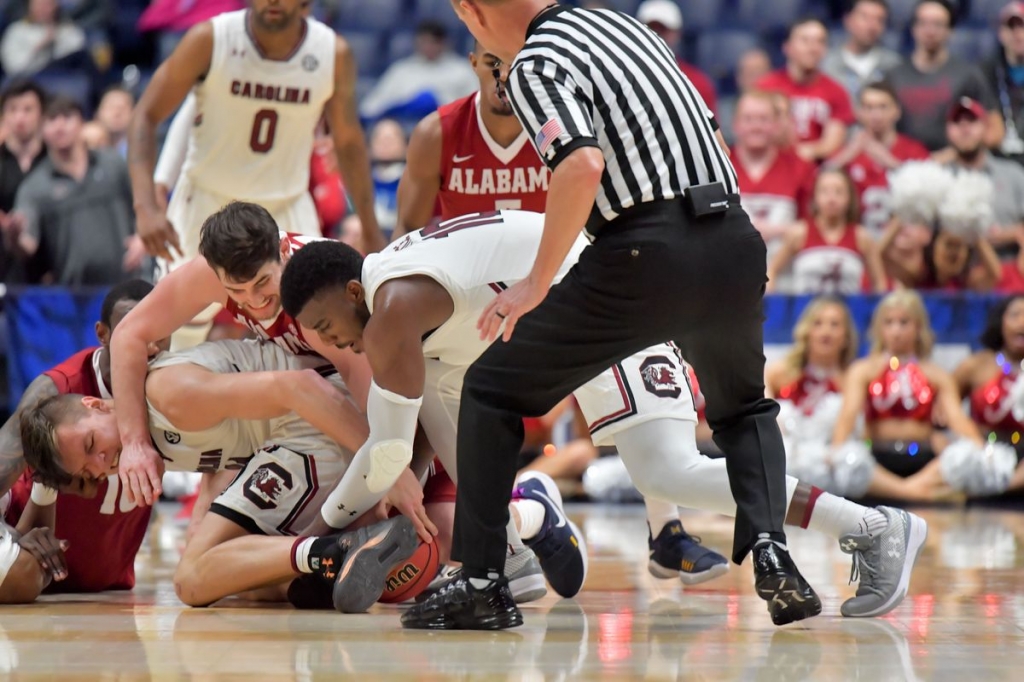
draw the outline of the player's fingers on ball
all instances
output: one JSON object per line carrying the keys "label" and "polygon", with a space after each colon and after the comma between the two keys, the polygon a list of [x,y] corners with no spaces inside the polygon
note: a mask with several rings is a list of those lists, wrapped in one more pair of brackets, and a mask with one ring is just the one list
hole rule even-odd
{"label": "player's fingers on ball", "polygon": [[438,529],[435,523],[431,520],[424,507],[420,507],[418,513],[423,521],[426,528],[432,537],[438,535]]}

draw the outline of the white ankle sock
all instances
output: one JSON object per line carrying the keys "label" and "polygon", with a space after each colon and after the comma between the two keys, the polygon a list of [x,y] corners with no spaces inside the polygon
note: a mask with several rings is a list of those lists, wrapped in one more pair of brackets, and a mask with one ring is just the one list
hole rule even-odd
{"label": "white ankle sock", "polygon": [[669,523],[679,519],[679,512],[677,506],[669,502],[648,498],[644,499],[650,531],[652,537],[657,538],[662,529]]}
{"label": "white ankle sock", "polygon": [[519,515],[521,523],[518,529],[519,535],[522,540],[529,540],[535,537],[540,530],[544,521],[546,510],[545,506],[541,503],[535,500],[513,500],[511,504],[515,507]]}
{"label": "white ankle sock", "polygon": [[527,549],[522,541],[520,533],[516,526],[514,516],[510,513],[506,529],[508,546],[510,554],[516,554]]}
{"label": "white ankle sock", "polygon": [[836,539],[847,533],[867,534],[872,536],[885,529],[888,523],[886,517],[878,511],[822,491],[817,497],[813,495],[809,503],[810,508],[805,516],[809,516],[807,528],[820,532]]}

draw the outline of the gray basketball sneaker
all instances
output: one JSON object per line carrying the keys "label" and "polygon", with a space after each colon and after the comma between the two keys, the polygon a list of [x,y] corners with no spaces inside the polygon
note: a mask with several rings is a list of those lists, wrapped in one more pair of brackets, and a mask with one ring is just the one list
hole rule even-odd
{"label": "gray basketball sneaker", "polygon": [[[517,605],[542,599],[547,593],[547,587],[542,569],[533,551],[526,547],[523,551],[507,556],[504,574],[509,582],[509,588]],[[444,585],[456,577],[460,570],[459,566],[443,566],[437,576],[416,599],[417,603],[424,601],[439,590]]]}
{"label": "gray basketball sneaker", "polygon": [[845,534],[839,540],[842,551],[853,555],[851,582],[859,577],[859,586],[855,595],[841,605],[841,614],[847,617],[874,617],[884,615],[898,606],[906,595],[909,586],[910,576],[927,536],[927,523],[920,517],[902,510],[884,506],[876,508],[888,519],[888,526],[884,531],[873,537],[863,534]]}

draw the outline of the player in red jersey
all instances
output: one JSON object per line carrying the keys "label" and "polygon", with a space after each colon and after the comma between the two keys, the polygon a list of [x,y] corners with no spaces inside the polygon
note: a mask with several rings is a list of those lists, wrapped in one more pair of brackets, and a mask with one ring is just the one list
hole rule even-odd
{"label": "player in red jersey", "polygon": [[[275,221],[265,209],[252,203],[233,202],[208,218],[203,225],[199,255],[161,279],[150,296],[126,317],[111,340],[112,364],[112,391],[118,395],[118,423],[124,446],[120,466],[121,481],[130,499],[150,506],[160,494],[163,466],[159,455],[152,446],[147,423],[144,385],[147,372],[147,345],[172,334],[212,303],[220,304],[261,339],[272,342],[295,354],[317,353],[335,365],[361,408],[366,404],[369,371],[364,360],[347,351],[324,346],[313,332],[303,329],[281,309],[278,289],[282,265],[309,239],[279,232]],[[231,480],[229,475],[204,474],[193,520],[200,518],[215,495]],[[365,417],[353,406],[339,425],[339,432],[358,434],[365,430]],[[361,442],[342,444],[357,450]]]}
{"label": "player in red jersey", "polygon": [[887,173],[907,161],[927,159],[930,155],[927,149],[917,141],[897,132],[896,126],[901,116],[897,95],[891,86],[882,81],[864,86],[859,96],[858,118],[861,128],[841,151],[827,163],[830,167],[844,168],[856,185],[861,211],[861,223],[876,238],[880,237],[890,217],[890,201]]}
{"label": "player in red jersey", "polygon": [[[16,412],[0,430],[0,495],[10,490],[9,507],[4,511],[7,522],[36,535],[45,528],[54,528],[46,548],[51,550],[50,555],[41,557],[34,551],[20,553],[6,579],[0,570],[0,603],[13,596],[15,601],[32,601],[44,587],[46,592],[93,592],[116,589],[130,589],[135,585],[134,560],[148,527],[150,508],[135,506],[123,493],[118,479],[112,478],[97,482],[78,481],[77,490],[56,495],[56,504],[37,504],[45,499],[27,471],[17,478],[24,465],[19,425],[21,412],[24,408],[52,395],[72,393],[110,399],[110,355],[108,347],[112,331],[132,308],[152,290],[152,284],[132,279],[113,288],[102,303],[101,320],[96,323],[96,333],[101,345],[83,350],[36,378],[25,391]],[[151,354],[166,348],[168,341],[164,340],[150,348]],[[66,542],[60,557],[52,536]]]}
{"label": "player in red jersey", "polygon": [[[473,213],[506,209],[518,209],[543,213],[546,204],[549,174],[503,94],[494,74],[504,75],[505,68],[497,57],[478,44],[469,58],[481,84],[477,93],[446,105],[420,122],[412,133],[407,154],[407,166],[399,187],[396,238],[431,222],[436,205],[440,204],[442,221]],[[662,571],[653,574],[663,578],[678,575],[687,584],[700,583],[723,574],[729,568],[725,558],[705,548],[682,528],[676,506],[665,502],[649,500],[647,504],[653,551]]]}
{"label": "player in red jersey", "polygon": [[500,60],[477,45],[469,59],[482,84],[477,93],[448,104],[426,117],[416,126],[409,140],[406,170],[398,189],[398,218],[394,239],[430,223],[435,217],[435,202],[439,201],[442,220],[474,212],[507,209],[520,209],[543,213],[550,173],[541,161],[508,102],[499,94],[493,71],[502,68]]}

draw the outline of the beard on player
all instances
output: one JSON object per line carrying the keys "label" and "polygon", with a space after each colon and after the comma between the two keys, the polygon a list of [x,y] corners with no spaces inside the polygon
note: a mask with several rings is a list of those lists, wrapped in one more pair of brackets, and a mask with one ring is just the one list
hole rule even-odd
{"label": "beard on player", "polygon": [[269,32],[280,32],[289,28],[299,19],[303,16],[306,8],[310,3],[306,0],[251,0],[252,14],[255,25],[260,29]]}

